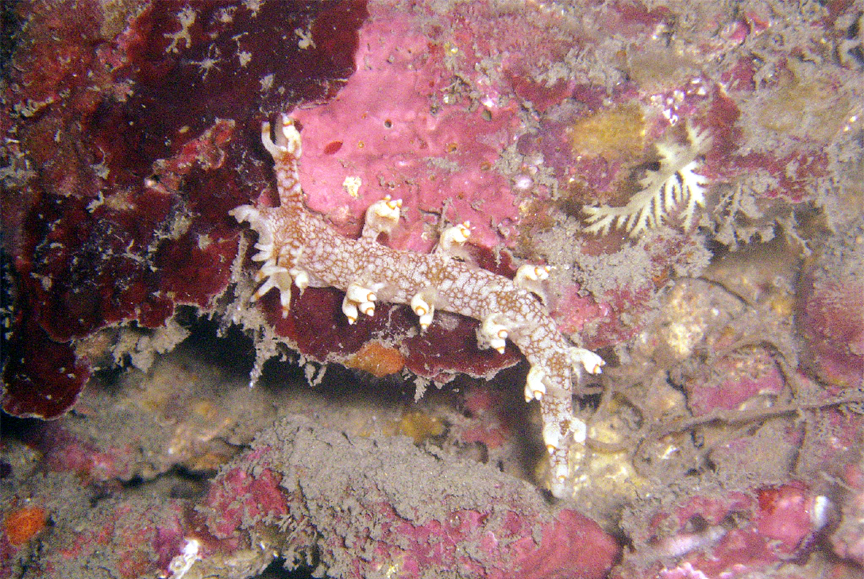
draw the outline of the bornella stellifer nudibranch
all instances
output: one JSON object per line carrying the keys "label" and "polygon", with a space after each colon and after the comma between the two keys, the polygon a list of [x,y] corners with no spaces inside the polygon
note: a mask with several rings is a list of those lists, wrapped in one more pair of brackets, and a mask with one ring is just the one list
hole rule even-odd
{"label": "bornella stellifer nudibranch", "polygon": [[262,125],[262,142],[274,160],[280,205],[276,207],[239,206],[229,212],[239,223],[247,222],[258,235],[253,261],[262,263],[256,277],[262,282],[250,300],[255,301],[272,289],[278,290],[284,315],[288,315],[294,285],[300,293],[307,287],[333,287],[345,293],[342,310],[350,323],[355,323],[360,315],[374,316],[377,302],[409,305],[416,314],[422,332],[432,323],[436,310],[450,312],[479,320],[478,338],[479,346],[504,351],[506,340],[513,341],[530,363],[525,389],[526,401],[538,400],[541,408],[544,441],[550,455],[552,492],[557,496],[564,496],[569,473],[567,455],[570,442],[585,442],[585,424],[571,414],[573,386],[583,369],[592,374],[600,373],[605,361],[592,351],[573,346],[558,330],[539,294],[549,271],[546,266],[522,265],[513,280],[476,267],[461,251],[471,232],[467,222],[445,229],[434,252],[426,254],[393,249],[377,242],[380,233],[389,233],[398,224],[401,201],[387,197],[371,205],[366,211],[364,228],[359,239],[346,238],[306,208],[298,172],[302,141],[291,117],[283,114],[273,141],[269,122]]}

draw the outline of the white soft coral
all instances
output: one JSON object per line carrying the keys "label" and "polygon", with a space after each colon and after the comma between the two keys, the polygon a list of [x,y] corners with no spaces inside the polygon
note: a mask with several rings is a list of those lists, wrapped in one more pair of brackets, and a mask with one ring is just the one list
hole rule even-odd
{"label": "white soft coral", "polygon": [[688,143],[684,144],[672,141],[657,143],[656,148],[660,158],[660,168],[641,179],[642,190],[635,194],[624,207],[614,207],[605,205],[584,207],[583,211],[587,216],[585,220],[589,225],[584,230],[591,233],[606,234],[612,227],[625,229],[633,238],[647,229],[657,227],[676,209],[680,209],[685,230],[693,223],[696,205],[704,206],[707,179],[696,172],[700,163],[699,158],[709,150],[711,139],[706,131],[699,131],[687,125]]}

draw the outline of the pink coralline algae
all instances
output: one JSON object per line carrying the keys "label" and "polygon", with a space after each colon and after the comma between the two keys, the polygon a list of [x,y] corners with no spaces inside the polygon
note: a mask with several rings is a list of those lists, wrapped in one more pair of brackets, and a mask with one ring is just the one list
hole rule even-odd
{"label": "pink coralline algae", "polygon": [[280,476],[266,468],[253,475],[241,469],[231,469],[223,474],[209,492],[206,503],[206,508],[209,532],[217,539],[227,539],[236,538],[235,532],[245,522],[267,518],[273,520],[286,517],[288,510],[279,486]]}
{"label": "pink coralline algae", "polygon": [[858,565],[864,567],[864,471],[863,464],[846,464],[843,475],[843,481],[845,485],[846,501],[843,507],[841,520],[831,537],[831,542],[835,551],[840,557],[854,561]]}
{"label": "pink coralline algae", "polygon": [[826,497],[816,495],[801,483],[793,482],[781,486],[757,488],[750,492],[736,492],[720,497],[698,497],[665,513],[656,513],[648,527],[632,537],[640,544],[639,555],[627,557],[611,576],[618,578],[634,578],[681,579],[696,577],[711,579],[743,577],[763,569],[767,570],[784,561],[791,561],[804,557],[813,548],[816,535],[826,524],[830,502]]}
{"label": "pink coralline algae", "polygon": [[[426,33],[406,14],[383,12],[361,29],[356,60],[359,66],[350,83],[327,105],[297,111],[294,116],[304,128],[304,159],[299,172],[312,209],[327,215],[347,232],[357,233],[366,208],[386,194],[402,200],[407,211],[403,223],[390,239],[394,247],[428,251],[438,239],[433,229],[439,221],[426,216],[436,215],[452,222],[471,221],[473,242],[490,248],[501,242],[495,227],[518,218],[518,208],[507,179],[493,167],[503,150],[510,145],[519,126],[516,103],[512,101],[505,106],[490,101],[490,108],[468,106],[465,96],[457,94],[452,74],[446,65],[448,47],[431,45]],[[347,177],[358,177],[362,183],[358,191],[349,191],[342,185]]]}
{"label": "pink coralline algae", "polygon": [[760,396],[776,396],[782,393],[785,385],[785,380],[780,370],[766,351],[756,351],[748,356],[730,356],[717,361],[712,367],[712,375],[708,376],[707,371],[698,374],[687,381],[685,385],[688,397],[688,406],[696,417],[718,410],[731,410],[742,407],[746,402]]}
{"label": "pink coralline algae", "polygon": [[864,293],[864,247],[860,226],[832,236],[826,246],[820,250],[804,271],[799,289],[797,322],[801,330],[808,367],[834,389],[860,388],[864,383],[864,310],[861,306],[861,298]]}

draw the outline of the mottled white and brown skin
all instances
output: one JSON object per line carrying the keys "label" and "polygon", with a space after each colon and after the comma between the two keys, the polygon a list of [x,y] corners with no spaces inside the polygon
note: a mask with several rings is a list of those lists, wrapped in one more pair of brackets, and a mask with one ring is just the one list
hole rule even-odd
{"label": "mottled white and brown skin", "polygon": [[333,287],[347,293],[342,308],[352,324],[360,313],[373,315],[376,301],[411,305],[423,329],[429,325],[436,309],[451,312],[479,320],[478,339],[482,347],[491,347],[503,352],[505,340],[512,339],[531,364],[526,386],[526,400],[540,400],[543,423],[543,437],[550,455],[553,493],[563,495],[568,472],[567,447],[572,437],[584,437],[584,424],[572,417],[571,390],[583,367],[590,373],[599,373],[604,360],[590,351],[574,347],[558,330],[542,301],[533,293],[549,271],[546,267],[522,266],[514,281],[479,268],[459,258],[459,248],[470,232],[467,222],[445,231],[437,249],[429,254],[395,250],[377,242],[378,233],[391,230],[397,224],[400,202],[386,198],[369,208],[362,237],[355,240],[338,235],[321,217],[307,211],[297,171],[301,150],[300,136],[289,116],[283,115],[273,143],[268,122],[262,126],[262,141],[274,159],[280,206],[271,208],[243,205],[229,212],[240,222],[248,222],[258,235],[256,261],[264,262],[257,275],[263,283],[252,297],[254,301],[273,288],[279,289],[284,314],[290,307],[292,284],[302,290],[306,287]]}

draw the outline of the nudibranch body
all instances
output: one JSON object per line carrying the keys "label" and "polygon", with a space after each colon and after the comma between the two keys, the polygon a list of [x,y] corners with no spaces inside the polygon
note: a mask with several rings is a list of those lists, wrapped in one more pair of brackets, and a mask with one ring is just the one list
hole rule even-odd
{"label": "nudibranch body", "polygon": [[548,277],[548,267],[523,265],[513,280],[479,268],[463,258],[462,247],[471,233],[467,221],[443,231],[437,248],[429,254],[395,250],[377,242],[380,233],[388,233],[398,224],[401,202],[387,197],[369,207],[360,239],[343,238],[319,216],[307,211],[297,171],[302,142],[290,116],[283,115],[273,142],[269,122],[262,125],[262,142],[274,159],[280,205],[276,207],[239,206],[229,213],[240,222],[247,222],[259,236],[253,261],[263,262],[256,276],[262,283],[252,297],[253,302],[272,289],[278,289],[284,316],[290,308],[292,284],[301,292],[307,287],[333,287],[345,292],[342,310],[352,325],[362,315],[374,316],[376,302],[408,304],[418,316],[421,329],[425,330],[433,320],[435,310],[447,311],[479,320],[478,341],[481,347],[490,347],[502,352],[508,339],[516,345],[531,364],[525,389],[526,400],[539,400],[543,423],[543,438],[550,455],[553,493],[561,496],[568,473],[567,448],[572,438],[584,437],[584,424],[572,416],[572,387],[583,369],[595,375],[605,362],[593,352],[573,346],[558,330],[539,295],[541,282]]}

